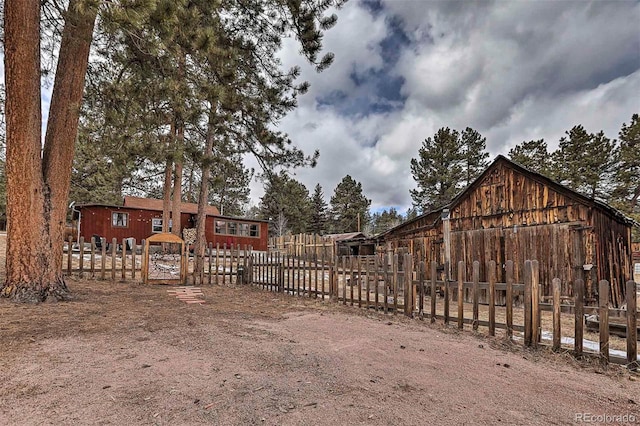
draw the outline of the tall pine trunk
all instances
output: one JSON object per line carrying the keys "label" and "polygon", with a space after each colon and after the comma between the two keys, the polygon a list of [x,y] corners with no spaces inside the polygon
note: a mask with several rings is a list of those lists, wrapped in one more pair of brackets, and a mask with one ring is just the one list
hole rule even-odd
{"label": "tall pine trunk", "polygon": [[54,87],[44,152],[41,160],[40,53],[40,2],[36,0],[5,0],[5,57],[7,157],[6,162],[7,192],[7,233],[6,280],[1,289],[0,294],[16,301],[39,302],[51,298],[62,299],[67,291],[62,275],[62,245],[71,169],[78,124],[79,110],[96,12],[94,7],[77,8],[78,0],[71,0],[65,20]]}
{"label": "tall pine trunk", "polygon": [[206,208],[208,204],[209,188],[209,180],[211,171],[212,153],[213,145],[215,137],[214,120],[214,107],[210,110],[206,139],[206,144],[202,167],[202,173],[198,204],[198,208],[196,228],[196,238],[194,250],[195,263],[194,268],[194,276],[200,276],[204,268],[204,260],[207,243],[205,230],[207,217],[206,212]]}
{"label": "tall pine trunk", "polygon": [[182,192],[182,188],[183,160],[181,152],[176,152],[177,156],[175,162],[175,170],[173,186],[172,215],[172,233],[178,236],[181,236],[181,214]]}
{"label": "tall pine trunk", "polygon": [[[65,25],[62,36],[60,50],[48,118],[43,159],[43,171],[50,198],[50,229],[52,245],[51,266],[51,274],[61,277],[64,231],[66,220],[70,183],[82,98],[90,48],[97,11],[94,7],[84,5],[82,0],[71,0],[68,11],[65,15]],[[81,5],[82,12],[78,9]]]}

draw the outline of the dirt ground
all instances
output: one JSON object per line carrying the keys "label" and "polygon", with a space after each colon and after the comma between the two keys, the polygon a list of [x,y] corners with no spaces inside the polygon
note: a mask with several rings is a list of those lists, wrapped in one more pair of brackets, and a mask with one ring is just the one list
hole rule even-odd
{"label": "dirt ground", "polygon": [[[26,307],[0,299],[0,338],[2,343],[0,397],[0,424],[23,425],[46,424],[128,424],[313,425],[370,424],[374,425],[475,424],[572,424],[581,418],[611,420],[640,421],[640,377],[617,366],[602,368],[595,362],[576,362],[570,355],[528,351],[520,346],[449,327],[312,300],[280,295],[249,287],[203,286],[205,304],[188,304],[168,294],[166,286],[144,286],[138,283],[68,279],[73,301]],[[0,235],[0,252],[5,243]]]}

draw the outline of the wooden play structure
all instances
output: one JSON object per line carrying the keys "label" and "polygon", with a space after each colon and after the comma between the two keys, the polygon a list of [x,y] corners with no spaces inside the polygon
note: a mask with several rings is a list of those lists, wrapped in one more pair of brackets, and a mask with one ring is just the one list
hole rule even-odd
{"label": "wooden play structure", "polygon": [[142,263],[142,275],[144,284],[179,284],[184,285],[186,281],[188,259],[186,255],[186,244],[181,238],[171,233],[160,233],[150,236],[144,243]]}

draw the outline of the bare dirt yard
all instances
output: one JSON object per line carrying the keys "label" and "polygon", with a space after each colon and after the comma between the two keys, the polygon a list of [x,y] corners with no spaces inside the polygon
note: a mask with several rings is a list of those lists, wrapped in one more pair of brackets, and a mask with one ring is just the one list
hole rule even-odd
{"label": "bare dirt yard", "polygon": [[[276,294],[244,286],[203,286],[205,304],[188,304],[168,294],[169,287],[68,278],[73,301],[31,306],[0,300],[0,334],[2,353],[0,360],[0,425],[68,424],[117,424],[316,425],[369,424],[373,425],[548,424],[571,424],[580,419],[640,421],[640,383],[638,376],[617,366],[604,368],[594,361],[576,362],[570,355],[525,350],[521,346],[436,324],[319,301]],[[0,251],[4,246],[4,237],[0,235]]]}

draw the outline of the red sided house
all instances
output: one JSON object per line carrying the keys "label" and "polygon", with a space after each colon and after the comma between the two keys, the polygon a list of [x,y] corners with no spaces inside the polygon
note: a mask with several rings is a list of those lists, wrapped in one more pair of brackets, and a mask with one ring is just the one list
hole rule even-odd
{"label": "red sided house", "polygon": [[[74,208],[74,218],[78,223],[79,233],[87,242],[93,236],[98,236],[110,241],[114,238],[120,241],[125,238],[134,238],[139,241],[162,231],[162,200],[125,196],[123,206],[99,204],[89,204],[79,205]],[[205,236],[208,243],[232,246],[252,246],[254,250],[267,251],[268,221],[222,216],[216,207],[208,206],[206,210]],[[195,228],[197,217],[197,203],[182,203],[181,210],[181,231],[187,228]]]}

